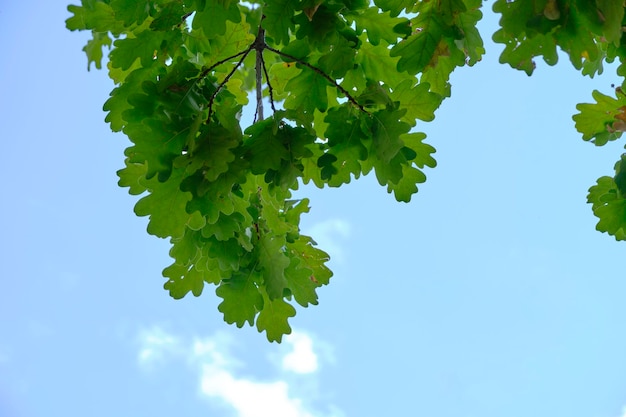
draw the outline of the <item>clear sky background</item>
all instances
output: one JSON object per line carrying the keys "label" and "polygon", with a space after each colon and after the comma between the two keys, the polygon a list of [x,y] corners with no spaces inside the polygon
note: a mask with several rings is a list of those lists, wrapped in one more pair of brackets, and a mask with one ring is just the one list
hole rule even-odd
{"label": "clear sky background", "polygon": [[295,332],[280,345],[270,344],[253,328],[238,329],[223,323],[212,286],[200,297],[173,301],[162,288],[161,270],[170,263],[168,243],[146,234],[147,221],[132,214],[136,199],[117,186],[116,170],[122,167],[126,137],[111,133],[101,109],[112,86],[104,71],[88,71],[82,48],[88,36],[65,30],[66,1],[23,2],[0,0],[0,139],[2,144],[0,226],[2,237],[0,259],[0,417],[90,416],[339,417],[415,416],[442,417],[621,417],[626,401],[626,278],[623,260],[626,246],[594,230],[596,220],[586,202],[587,190],[600,175],[610,174],[624,143],[598,148],[583,142],[571,119],[576,103],[590,101],[593,87],[609,94],[612,83],[622,82],[610,71],[593,81],[576,73],[565,58],[554,68],[540,64],[532,78],[497,63],[500,48],[489,41],[496,23],[489,1],[485,3],[486,20],[482,25],[488,55],[474,68],[463,68],[453,73],[453,96],[438,110],[436,122],[419,124],[437,150],[438,165],[409,205],[398,203],[370,177],[338,189],[301,191],[312,198],[312,212],[303,218],[303,227],[332,255],[333,281],[320,291],[320,306],[300,310],[291,322]]}

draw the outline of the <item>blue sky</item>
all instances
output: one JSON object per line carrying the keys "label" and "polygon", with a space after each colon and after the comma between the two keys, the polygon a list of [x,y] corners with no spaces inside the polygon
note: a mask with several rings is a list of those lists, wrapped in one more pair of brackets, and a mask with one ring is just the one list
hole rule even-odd
{"label": "blue sky", "polygon": [[[453,73],[453,95],[438,111],[436,121],[420,125],[436,148],[438,165],[410,204],[399,204],[369,177],[339,189],[303,189],[301,195],[311,196],[312,212],[303,218],[303,226],[331,255],[335,275],[330,285],[320,291],[320,306],[300,310],[291,323],[295,333],[281,345],[270,344],[255,329],[230,327],[222,321],[212,287],[200,297],[173,301],[162,288],[161,270],[169,264],[168,244],[145,233],[146,219],[134,217],[134,198],[116,185],[127,139],[108,130],[101,107],[112,87],[104,72],[88,71],[82,48],[87,35],[65,31],[65,1],[14,2],[0,2],[0,38],[5,40],[0,62],[0,130],[4,159],[0,172],[3,183],[0,315],[0,413],[1,417],[79,416],[352,417],[371,417],[401,415],[439,417],[621,417],[626,403],[626,282],[622,262],[625,245],[595,231],[595,219],[585,201],[587,190],[599,176],[609,174],[624,145],[614,142],[601,149],[582,141],[571,120],[576,103],[589,101],[594,87],[608,94],[611,84],[622,82],[610,71],[595,80],[580,77],[563,57],[556,69],[540,64],[532,78],[496,63],[500,47],[487,42],[487,56],[476,66]],[[489,40],[495,20],[487,1],[484,39]]]}

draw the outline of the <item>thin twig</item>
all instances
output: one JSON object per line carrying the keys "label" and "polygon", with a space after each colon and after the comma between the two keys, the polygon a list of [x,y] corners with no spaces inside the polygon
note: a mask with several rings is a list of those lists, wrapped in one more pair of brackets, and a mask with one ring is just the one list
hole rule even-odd
{"label": "thin twig", "polygon": [[[207,118],[207,122],[211,118],[212,114],[212,108],[214,100],[219,92],[223,87],[229,80],[236,71],[242,64],[244,60],[253,48],[254,44],[253,44],[244,51],[231,57],[226,59],[222,63],[229,59],[237,56],[242,55],[239,61],[227,75],[224,79],[218,86],[211,96],[209,102],[209,113]],[[215,63],[212,68],[218,65]]]}
{"label": "thin twig", "polygon": [[[215,63],[209,67],[205,69],[199,74],[197,78],[201,79],[205,77],[214,69],[218,66],[227,62],[241,55],[247,55],[251,50],[253,46],[254,45],[250,45],[247,49],[238,53],[223,59]],[[240,65],[241,61],[240,62],[238,65]]]}
{"label": "thin twig", "polygon": [[265,49],[269,50],[279,55],[301,64],[312,70],[318,74],[322,76],[337,88],[350,102],[356,106],[363,112],[367,114],[370,114],[361,104],[357,102],[355,98],[344,88],[340,85],[332,78],[322,70],[292,55],[288,54],[266,45]]}
{"label": "thin twig", "polygon": [[[255,75],[256,79],[256,96],[257,102],[254,121],[261,121],[264,119],[263,108],[262,85],[262,76],[265,75],[266,81],[268,86],[270,102],[272,110],[276,113],[273,97],[273,89],[271,85],[269,76],[263,56],[263,51],[266,49],[288,59],[296,62],[310,69],[323,77],[342,93],[349,101],[363,112],[369,115],[370,113],[344,88],[322,70],[292,55],[283,52],[267,45],[265,41],[265,31],[261,25],[259,25],[258,33],[253,43],[248,46],[245,50],[221,60],[206,68],[198,75],[197,79],[200,80],[204,78],[218,66],[238,57],[241,57],[237,63],[218,86],[211,96],[209,102],[209,112],[207,120],[211,118],[213,109],[212,109],[215,98],[220,91],[242,64],[246,57],[252,50],[256,51]],[[262,20],[266,16],[262,16]]]}
{"label": "thin twig", "polygon": [[276,110],[276,109],[274,105],[273,94],[273,89],[271,85],[270,80],[266,66],[264,59],[260,62],[262,63],[262,68],[266,78],[266,82],[268,87],[270,103],[272,110],[275,114]]}

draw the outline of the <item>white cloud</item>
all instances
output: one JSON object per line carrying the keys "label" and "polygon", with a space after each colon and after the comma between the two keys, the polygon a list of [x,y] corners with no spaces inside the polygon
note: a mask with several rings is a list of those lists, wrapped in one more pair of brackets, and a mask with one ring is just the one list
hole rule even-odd
{"label": "white cloud", "polygon": [[318,357],[313,350],[313,341],[307,334],[299,332],[293,332],[292,334],[285,338],[285,342],[291,346],[292,350],[285,355],[282,359],[282,366],[284,370],[286,370],[301,374],[308,374],[317,371],[318,367]]}
{"label": "white cloud", "polygon": [[217,397],[226,402],[235,409],[239,417],[265,417],[271,415],[286,417],[314,417],[306,409],[300,399],[291,397],[286,382],[281,380],[273,382],[260,382],[234,376],[226,370],[217,368],[210,365],[205,365],[202,370],[201,383],[201,391],[209,397]]}
{"label": "white cloud", "polygon": [[341,219],[330,219],[315,224],[304,232],[309,235],[319,244],[319,248],[329,253],[332,259],[341,262],[345,259],[345,255],[339,242],[350,237],[351,231],[350,223]]}
{"label": "white cloud", "polygon": [[[314,410],[311,404],[317,397],[317,392],[309,388],[317,385],[316,372],[319,368],[318,354],[314,350],[314,345],[310,336],[303,332],[294,332],[283,340],[290,347],[282,357],[276,375],[280,375],[284,370],[300,374],[298,384],[291,384],[283,377],[270,377],[258,378],[245,374],[246,368],[242,360],[231,355],[236,340],[224,333],[218,333],[209,338],[187,340],[165,332],[161,327],[155,326],[140,333],[141,346],[139,352],[139,365],[154,364],[166,359],[176,359],[186,361],[189,366],[199,374],[199,392],[207,398],[218,401],[232,409],[237,417],[264,417],[271,415],[285,417],[342,416],[341,411],[331,404],[327,405],[328,411],[324,413]],[[268,349],[276,350],[276,345],[268,345]],[[254,357],[259,358],[258,350]]]}
{"label": "white cloud", "polygon": [[155,326],[150,329],[146,330],[140,332],[139,337],[140,348],[138,357],[139,363],[143,366],[150,366],[157,362],[162,361],[167,356],[180,350],[180,340],[157,326]]}

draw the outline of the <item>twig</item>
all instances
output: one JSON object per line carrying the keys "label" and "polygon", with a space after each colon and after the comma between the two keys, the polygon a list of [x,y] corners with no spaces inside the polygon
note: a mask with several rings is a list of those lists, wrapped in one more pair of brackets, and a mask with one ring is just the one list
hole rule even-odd
{"label": "twig", "polygon": [[209,111],[207,121],[211,119],[212,113],[212,109],[213,103],[218,93],[229,80],[236,71],[242,64],[244,60],[253,48],[254,44],[253,44],[244,51],[226,59],[219,62],[215,64],[207,70],[202,73],[201,75],[205,76],[214,68],[219,64],[224,62],[237,56],[242,55],[239,61],[227,75],[224,79],[218,86],[211,96],[209,102]]}
{"label": "twig", "polygon": [[275,113],[276,111],[274,104],[273,95],[273,89],[271,85],[268,73],[264,59],[260,62],[262,63],[262,68],[264,72],[266,78],[266,82],[268,86],[270,102],[271,107],[273,112]]}
{"label": "twig", "polygon": [[[252,45],[250,45],[247,49],[238,53],[223,59],[215,63],[209,67],[205,69],[199,74],[197,78],[201,79],[205,77],[214,69],[218,66],[227,62],[241,55],[246,55],[251,51],[252,47]],[[237,64],[240,65],[241,61]]]}
{"label": "twig", "polygon": [[[256,51],[255,73],[256,87],[256,108],[254,122],[264,120],[262,89],[262,78],[264,73],[269,91],[270,104],[273,111],[276,112],[273,97],[273,89],[271,85],[269,76],[263,56],[263,51],[268,50],[278,55],[305,66],[324,78],[333,85],[354,105],[360,109],[363,113],[370,114],[350,93],[320,68],[314,66],[305,61],[294,56],[283,52],[267,45],[265,41],[265,31],[260,23],[257,36],[253,42],[244,50],[238,53],[223,59],[206,68],[198,75],[197,79],[200,80],[204,78],[217,67],[237,57],[241,57],[237,63],[218,86],[211,96],[209,102],[209,111],[207,120],[210,120],[213,111],[212,107],[216,96],[241,65],[247,56],[252,50]],[[261,20],[266,16],[262,16]]]}
{"label": "twig", "polygon": [[340,85],[332,78],[322,70],[292,55],[288,54],[266,45],[265,49],[269,50],[279,55],[301,64],[312,70],[323,77],[336,87],[350,102],[356,106],[363,112],[367,114],[370,114],[361,104],[357,102],[355,98],[344,88]]}

